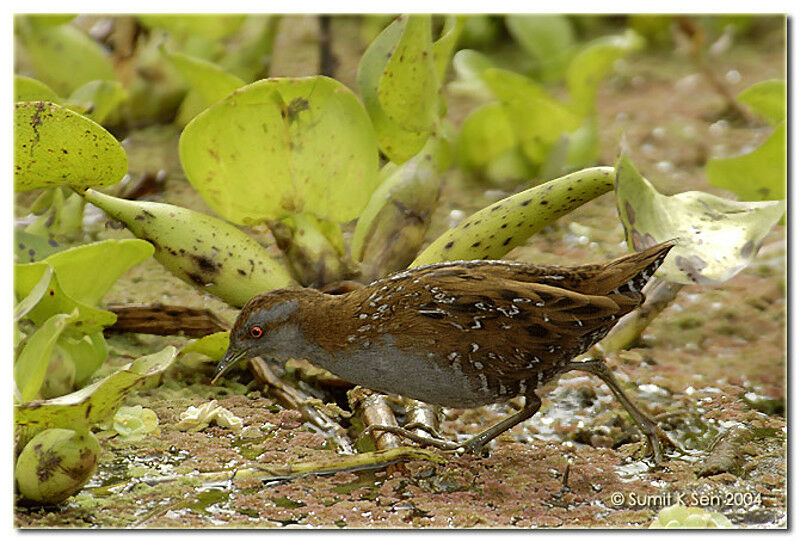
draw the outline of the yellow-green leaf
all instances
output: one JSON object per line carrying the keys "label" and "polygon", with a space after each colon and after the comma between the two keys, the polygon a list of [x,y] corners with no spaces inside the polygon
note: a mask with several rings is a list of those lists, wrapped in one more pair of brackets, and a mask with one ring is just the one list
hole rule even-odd
{"label": "yellow-green leaf", "polygon": [[[111,312],[95,308],[75,300],[65,293],[58,280],[58,276],[54,273],[51,279],[46,293],[35,306],[26,313],[25,318],[40,326],[52,316],[56,314],[70,314],[77,308],[79,312],[79,316],[73,325],[78,329],[86,333],[100,331],[103,327],[113,324],[116,320],[116,316]],[[26,298],[40,282],[50,266],[46,261],[34,263],[15,265],[14,276],[14,291],[17,298]]]}
{"label": "yellow-green leaf", "polygon": [[68,185],[77,189],[110,185],[120,181],[127,171],[127,157],[123,148],[111,134],[95,122],[65,108],[49,102],[21,102],[14,105],[14,187],[16,191],[24,191],[51,186]]}
{"label": "yellow-green leaf", "polygon": [[185,128],[180,140],[180,156],[187,178],[211,207],[222,216],[237,224],[253,224],[304,212],[336,222],[344,222],[355,218],[366,204],[376,186],[378,162],[375,136],[364,108],[352,92],[339,82],[323,76],[302,78],[280,78],[263,80],[241,88],[199,115]]}
{"label": "yellow-green leaf", "polygon": [[617,164],[616,196],[619,215],[625,230],[629,247],[637,251],[671,239],[679,238],[679,243],[670,253],[656,274],[672,282],[684,284],[720,284],[730,279],[747,266],[756,254],[764,238],[785,212],[785,203],[781,201],[757,202],[739,202],[718,197],[704,192],[692,191],[669,196],[662,195],[638,172],[629,158],[623,154]]}
{"label": "yellow-green leaf", "polygon": [[773,125],[777,125],[786,118],[786,82],[782,80],[766,80],[755,84],[745,89],[737,96],[737,100],[745,104],[753,110],[753,111]]}
{"label": "yellow-green leaf", "polygon": [[391,56],[385,66],[378,84],[378,102],[389,118],[404,129],[410,131],[432,133],[438,114],[438,91],[439,83],[433,56],[433,45],[431,39],[431,15],[401,16],[400,21],[405,23],[402,34]]}
{"label": "yellow-green leaf", "polygon": [[482,77],[494,95],[503,103],[507,116],[526,155],[533,164],[540,164],[545,160],[553,144],[564,134],[568,134],[579,128],[582,117],[571,111],[568,107],[549,96],[546,91],[533,81],[522,75],[506,70],[491,68],[483,72]]}
{"label": "yellow-green leaf", "polygon": [[120,82],[114,81],[107,81],[97,80],[84,84],[73,92],[67,101],[71,107],[79,106],[86,116],[100,125],[127,99],[127,93]]}
{"label": "yellow-green leaf", "polygon": [[509,32],[522,48],[536,60],[539,74],[542,80],[551,81],[561,76],[574,50],[574,35],[571,23],[566,15],[515,15],[506,15],[505,20]]}
{"label": "yellow-green leaf", "polygon": [[712,186],[731,191],[744,200],[769,200],[782,199],[786,197],[787,154],[786,122],[781,122],[763,144],[749,153],[729,158],[712,159],[707,162],[706,173]]}
{"label": "yellow-green leaf", "polygon": [[517,146],[517,139],[514,131],[506,115],[505,109],[501,103],[492,103],[477,108],[470,113],[463,123],[456,142],[457,156],[459,163],[465,168],[477,168],[482,167]]}
{"label": "yellow-green leaf", "polygon": [[53,427],[67,428],[80,431],[90,429],[94,425],[110,418],[117,410],[125,395],[145,379],[163,372],[174,361],[177,351],[173,346],[168,346],[161,351],[138,359],[99,381],[70,394],[52,399],[31,401],[15,405],[15,443],[19,449],[40,431]]}
{"label": "yellow-green leaf", "polygon": [[421,151],[430,135],[430,129],[411,130],[404,128],[390,118],[383,109],[378,96],[379,86],[386,66],[402,36],[407,19],[398,18],[380,33],[370,45],[362,56],[358,66],[357,81],[359,92],[373,125],[380,150],[393,162],[399,164],[404,162]]}
{"label": "yellow-green leaf", "polygon": [[54,103],[60,102],[58,95],[49,87],[45,83],[29,77],[18,75],[14,75],[14,102],[33,101],[46,101]]}
{"label": "yellow-green leaf", "polygon": [[627,30],[624,34],[601,37],[591,42],[582,48],[570,62],[566,72],[566,80],[573,106],[579,115],[584,116],[593,114],[595,109],[595,102],[597,90],[602,80],[611,70],[617,60],[634,51],[641,49],[644,45],[644,40],[632,30]]}
{"label": "yellow-green leaf", "polygon": [[163,52],[177,69],[192,89],[199,93],[207,107],[217,102],[245,84],[241,79],[229,73],[219,66],[209,61],[194,57],[178,52],[165,52]]}
{"label": "yellow-green leaf", "polygon": [[180,352],[181,354],[196,353],[202,354],[210,358],[215,361],[221,360],[227,350],[229,343],[229,332],[225,331],[211,334],[200,338],[193,341],[184,347]]}
{"label": "yellow-green leaf", "polygon": [[47,319],[27,340],[14,365],[14,378],[20,394],[20,400],[24,402],[32,400],[36,398],[44,381],[52,352],[58,338],[68,325],[78,319],[78,311],[76,308],[71,314],[56,314]]}
{"label": "yellow-green leaf", "polygon": [[116,80],[116,75],[108,55],[103,47],[78,28],[71,25],[56,25],[23,25],[23,29],[19,34],[22,46],[33,67],[37,78],[51,87],[58,95],[67,96],[83,84],[96,80]]}

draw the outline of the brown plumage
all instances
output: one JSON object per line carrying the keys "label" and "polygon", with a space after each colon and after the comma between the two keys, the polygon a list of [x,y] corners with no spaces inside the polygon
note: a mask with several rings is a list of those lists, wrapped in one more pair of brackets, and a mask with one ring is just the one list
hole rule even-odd
{"label": "brown plumage", "polygon": [[573,367],[588,370],[606,380],[597,368],[576,367],[572,360],[604,337],[618,319],[643,303],[642,289],[675,243],[669,242],[601,264],[570,267],[537,265],[503,261],[455,261],[422,266],[392,275],[337,297],[309,289],[280,290],[256,296],[242,310],[232,330],[230,350],[218,368],[217,377],[236,359],[246,356],[303,357],[356,384],[445,406],[473,407],[524,395],[527,400],[525,409],[511,418],[471,440],[470,448],[477,449],[498,434],[536,412],[539,404],[536,388]]}

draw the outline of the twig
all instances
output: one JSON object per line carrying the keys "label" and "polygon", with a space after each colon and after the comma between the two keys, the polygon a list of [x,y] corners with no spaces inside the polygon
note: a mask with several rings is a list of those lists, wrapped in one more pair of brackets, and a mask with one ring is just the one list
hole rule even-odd
{"label": "twig", "polygon": [[141,333],[157,335],[183,335],[189,337],[200,337],[229,329],[229,325],[207,309],[200,309],[182,306],[155,303],[143,305],[112,305],[106,308],[117,316],[117,321],[105,330],[111,332],[124,332]]}

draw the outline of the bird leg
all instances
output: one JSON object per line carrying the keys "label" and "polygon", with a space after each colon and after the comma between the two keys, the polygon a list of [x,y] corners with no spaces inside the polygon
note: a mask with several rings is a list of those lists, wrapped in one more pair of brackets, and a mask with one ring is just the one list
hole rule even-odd
{"label": "bird leg", "polygon": [[627,396],[609,368],[602,359],[591,359],[584,361],[567,363],[564,371],[578,370],[593,374],[602,380],[609,388],[647,438],[656,464],[660,465],[663,461],[663,454],[661,444],[661,440],[677,449],[681,448],[668,437],[651,418],[641,411]]}
{"label": "bird leg", "polygon": [[437,438],[426,437],[418,434],[408,429],[395,426],[371,425],[364,429],[363,433],[374,431],[384,431],[396,434],[419,444],[428,445],[444,450],[453,450],[478,455],[485,445],[502,433],[533,416],[539,409],[542,401],[534,394],[527,395],[524,407],[491,427],[472,437],[464,443],[459,443]]}
{"label": "bird leg", "polygon": [[493,426],[476,435],[465,442],[460,446],[466,453],[479,454],[483,447],[499,435],[536,414],[541,405],[541,401],[537,395],[531,393],[526,395],[525,406],[515,413],[502,420]]}

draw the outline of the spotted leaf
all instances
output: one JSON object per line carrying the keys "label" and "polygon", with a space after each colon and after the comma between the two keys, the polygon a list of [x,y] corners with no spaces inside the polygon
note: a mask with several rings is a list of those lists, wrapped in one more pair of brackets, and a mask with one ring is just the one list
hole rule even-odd
{"label": "spotted leaf", "polygon": [[753,202],[739,202],[696,191],[685,192],[670,196],[663,196],[640,174],[627,156],[623,154],[617,162],[616,196],[619,215],[624,227],[629,246],[635,250],[640,250],[670,239],[679,238],[679,244],[671,252],[656,274],[667,280],[683,284],[719,284],[727,281],[747,266],[757,252],[764,238],[785,212],[785,203],[781,201]]}

